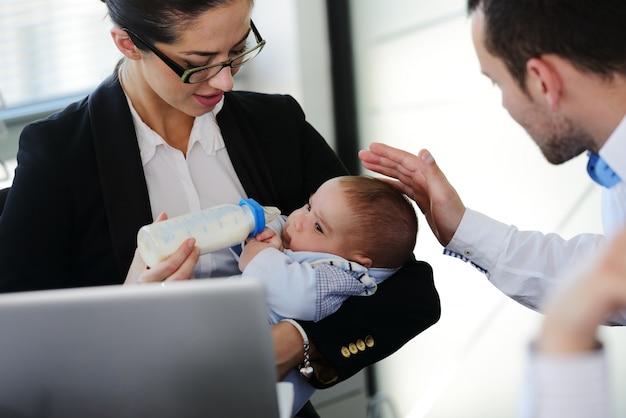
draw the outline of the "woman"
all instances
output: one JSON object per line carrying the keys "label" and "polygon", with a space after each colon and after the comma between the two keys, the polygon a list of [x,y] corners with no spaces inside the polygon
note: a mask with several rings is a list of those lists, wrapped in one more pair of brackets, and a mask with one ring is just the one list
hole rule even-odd
{"label": "woman", "polygon": [[[106,0],[114,27],[110,30],[114,44],[124,56],[115,72],[85,99],[44,120],[29,125],[22,132],[14,181],[0,220],[0,242],[4,243],[0,256],[0,292],[123,283],[135,252],[137,230],[165,211],[170,217],[216,204],[237,202],[241,197],[251,197],[264,205],[277,206],[286,214],[300,206],[328,178],[346,174],[346,169],[318,133],[307,123],[298,104],[288,96],[233,92],[233,78],[240,66],[260,52],[264,42],[251,19],[252,0]],[[350,298],[336,314],[318,323],[302,323],[318,358],[309,382],[318,388],[335,384],[388,355],[439,319],[440,308],[429,265],[413,261],[393,276],[371,298]],[[133,282],[222,276],[238,273],[236,260],[226,251],[199,256],[191,241],[182,245],[174,256],[152,269],[128,277]],[[281,377],[303,360],[303,338],[290,322],[273,326],[277,363]]]}

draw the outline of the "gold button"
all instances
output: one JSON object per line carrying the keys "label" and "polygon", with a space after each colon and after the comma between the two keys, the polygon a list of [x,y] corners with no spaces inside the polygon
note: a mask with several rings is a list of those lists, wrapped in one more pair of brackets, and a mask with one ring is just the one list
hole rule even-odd
{"label": "gold button", "polygon": [[358,350],[355,344],[354,343],[350,343],[349,346],[349,351],[353,354],[357,354],[358,352]]}
{"label": "gold button", "polygon": [[365,342],[361,339],[358,339],[356,343],[357,348],[361,351],[364,351],[366,348]]}
{"label": "gold button", "polygon": [[344,346],[341,348],[341,352],[342,354],[345,358],[349,358],[351,355],[351,354],[348,348]]}
{"label": "gold button", "polygon": [[374,343],[374,338],[370,335],[369,335],[365,338],[365,342],[366,346],[370,348],[374,346],[375,342]]}

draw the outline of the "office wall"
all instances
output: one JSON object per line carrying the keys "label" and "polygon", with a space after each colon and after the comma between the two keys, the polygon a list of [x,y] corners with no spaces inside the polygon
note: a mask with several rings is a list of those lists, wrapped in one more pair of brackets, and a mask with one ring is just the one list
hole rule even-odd
{"label": "office wall", "polygon": [[[586,157],[582,156],[559,167],[548,164],[532,141],[501,107],[499,90],[481,75],[471,42],[470,28],[463,0],[353,0],[351,4],[361,146],[366,147],[371,141],[380,141],[416,153],[422,148],[429,149],[467,205],[520,228],[556,232],[568,237],[580,232],[601,232],[598,189],[585,174]],[[401,417],[502,417],[515,416],[529,342],[536,333],[541,316],[504,296],[470,265],[443,255],[424,218],[420,217],[420,229],[415,252],[418,258],[431,263],[442,302],[441,321],[377,366],[379,390],[390,396]],[[618,354],[623,347],[625,330],[605,330],[615,366],[616,394],[625,386],[619,377],[626,369]]]}

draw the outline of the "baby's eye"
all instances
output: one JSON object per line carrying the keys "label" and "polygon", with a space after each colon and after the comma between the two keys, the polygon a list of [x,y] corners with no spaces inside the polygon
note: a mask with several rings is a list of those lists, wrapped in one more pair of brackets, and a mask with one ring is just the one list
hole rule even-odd
{"label": "baby's eye", "polygon": [[306,206],[306,209],[309,213],[311,210],[311,205],[307,203],[305,206]]}
{"label": "baby's eye", "polygon": [[317,231],[323,234],[324,232],[322,228],[319,223],[315,223],[315,227],[316,231]]}

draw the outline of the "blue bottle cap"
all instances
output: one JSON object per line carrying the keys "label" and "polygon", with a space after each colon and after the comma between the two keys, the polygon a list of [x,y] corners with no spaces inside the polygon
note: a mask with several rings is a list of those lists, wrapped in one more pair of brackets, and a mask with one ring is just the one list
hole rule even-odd
{"label": "blue bottle cap", "polygon": [[255,222],[255,228],[253,232],[248,236],[253,237],[260,233],[265,229],[265,216],[263,208],[260,204],[250,197],[249,199],[241,199],[239,202],[239,206],[248,206],[252,212]]}

